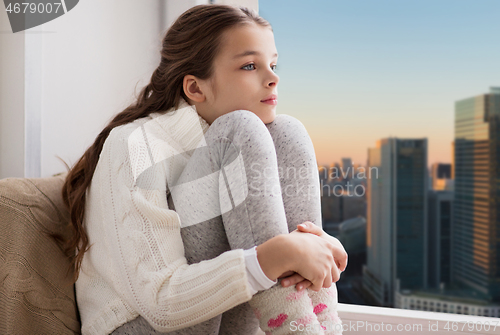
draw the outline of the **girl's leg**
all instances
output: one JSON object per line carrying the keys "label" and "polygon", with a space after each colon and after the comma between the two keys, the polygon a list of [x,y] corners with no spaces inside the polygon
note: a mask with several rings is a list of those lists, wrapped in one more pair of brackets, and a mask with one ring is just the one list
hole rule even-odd
{"label": "girl's leg", "polygon": [[284,114],[278,114],[273,122],[266,125],[272,137],[276,151],[281,189],[283,194],[283,200],[289,232],[295,230],[297,225],[306,221],[310,221],[322,228],[321,202],[319,174],[313,145],[308,133],[302,123],[297,119],[291,116]]}
{"label": "girl's leg", "polygon": [[[271,136],[275,149],[277,160],[280,187],[287,224],[289,232],[295,230],[297,225],[307,220],[321,226],[321,206],[319,177],[314,149],[308,133],[300,121],[288,115],[278,114],[273,122],[266,124],[267,129]],[[255,314],[248,303],[243,304],[224,313],[221,322],[220,334],[236,334],[243,324]],[[264,170],[267,166],[258,166],[258,162],[253,162],[253,169]]]}
{"label": "girl's leg", "polygon": [[[216,173],[211,186],[204,185],[196,188],[206,190],[195,197],[186,194],[195,194],[194,189],[183,195],[179,192],[173,192],[173,201],[181,218],[186,218],[181,231],[188,261],[193,263],[212,258],[229,249],[247,249],[260,244],[275,236],[288,233],[288,229],[279,179],[277,156],[273,141],[268,129],[256,115],[248,111],[236,111],[222,116],[215,120],[205,135],[208,153],[202,150],[194,153],[177,184],[184,185]],[[249,301],[222,314],[222,324],[219,334],[254,334],[260,325],[256,317]],[[207,212],[214,208],[219,209],[220,213],[212,213],[213,219],[190,217],[189,209],[202,203],[207,207],[199,212]],[[294,314],[302,314],[304,308],[312,310],[309,302],[303,299],[294,303],[295,305],[308,304],[297,309]],[[273,317],[279,316],[278,305],[271,303],[270,308],[277,314]],[[188,199],[185,204],[179,199]],[[216,189],[215,194],[208,191]]]}
{"label": "girl's leg", "polygon": [[[288,233],[288,229],[279,179],[277,156],[273,140],[268,129],[256,115],[248,111],[241,110],[226,114],[216,119],[205,135],[207,149],[195,151],[176,184],[192,188],[188,190],[175,186],[172,195],[174,205],[181,218],[182,225],[181,232],[184,243],[186,256],[189,262],[196,262],[212,258],[229,249],[247,249],[260,244],[275,236]],[[251,307],[252,300],[248,303],[244,303],[223,314],[224,324],[220,330],[220,334],[255,334],[259,324]],[[280,327],[286,331],[291,321],[309,315],[315,319],[307,294],[301,299],[285,302],[285,296],[277,303],[271,302],[271,310],[277,314],[269,318],[283,320],[277,317],[288,308],[295,306],[288,312],[289,320]],[[220,213],[212,213],[207,218],[200,215],[214,209],[219,209]],[[287,293],[279,284],[274,287],[283,295]],[[265,291],[257,294],[266,296],[272,293]],[[192,208],[197,208],[197,215],[193,213]],[[281,305],[285,310],[277,310]],[[279,327],[274,322],[275,330]]]}
{"label": "girl's leg", "polygon": [[[310,221],[321,227],[322,226],[320,186],[319,175],[313,144],[303,124],[296,118],[280,113],[272,123],[266,124],[273,139],[276,150],[280,175],[280,182],[289,231],[295,230],[297,225],[305,221]],[[334,282],[330,288],[324,288],[319,292],[308,290],[310,296],[319,322],[326,328],[325,335],[342,334],[341,322],[337,313],[337,291],[336,286]]]}

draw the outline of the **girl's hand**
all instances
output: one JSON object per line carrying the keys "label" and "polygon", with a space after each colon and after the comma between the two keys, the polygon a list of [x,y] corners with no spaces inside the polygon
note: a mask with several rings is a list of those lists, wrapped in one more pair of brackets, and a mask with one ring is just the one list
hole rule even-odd
{"label": "girl's hand", "polygon": [[337,253],[338,257],[334,259],[336,263],[341,272],[345,271],[348,261],[348,256],[343,246],[340,241],[336,238],[324,232],[322,228],[309,221],[304,222],[304,223],[297,225],[297,230],[301,232],[314,234],[326,240],[331,243],[336,247],[340,249],[341,253]]}
{"label": "girl's hand", "polygon": [[[271,280],[275,280],[289,271],[298,273],[303,278],[308,279],[311,284],[310,287],[313,291],[319,291],[323,287],[330,287],[332,284],[340,279],[340,268],[345,269],[347,262],[347,254],[339,241],[325,233],[320,227],[308,226],[300,227],[306,231],[295,230],[288,234],[283,234],[276,236],[265,242],[257,246],[257,258],[264,274]],[[297,276],[292,276],[292,281],[298,281],[302,279]],[[303,282],[305,288],[309,283]],[[336,261],[338,259],[343,259],[343,261]]]}
{"label": "girl's hand", "polygon": [[310,287],[313,291],[318,291],[323,287],[327,288],[340,278],[340,272],[335,263],[335,257],[340,251],[330,242],[314,234],[301,232],[296,229],[286,236],[288,244],[288,251],[292,258],[292,264],[288,269],[296,272],[304,278],[308,279],[312,283]]}
{"label": "girl's hand", "polygon": [[[345,264],[341,264],[337,259],[336,261],[337,266],[343,273],[347,265],[347,261],[348,257],[346,252],[339,240],[334,237],[327,234],[322,229],[311,222],[307,221],[302,224],[298,225],[297,230],[301,232],[307,233],[311,233],[321,237],[340,248],[345,254]],[[284,288],[292,285],[296,285],[296,289],[300,291],[307,288],[313,284],[310,281],[306,279],[299,274],[291,271],[287,271],[278,278],[281,278],[281,284]]]}
{"label": "girl's hand", "polygon": [[[288,234],[283,234],[276,236],[265,242],[257,246],[257,258],[264,273],[270,280],[275,280],[289,271],[298,273],[303,278],[308,279],[311,284],[310,288],[315,291],[319,291],[323,287],[327,288],[331,286],[333,282],[338,281],[340,277],[340,271],[334,259],[342,259],[346,254],[344,249],[337,246],[321,236],[321,227],[319,231],[310,227],[311,233],[305,233],[298,230],[295,230]],[[302,279],[299,276],[295,276],[290,280],[297,281]],[[309,283],[303,283],[304,289]]]}

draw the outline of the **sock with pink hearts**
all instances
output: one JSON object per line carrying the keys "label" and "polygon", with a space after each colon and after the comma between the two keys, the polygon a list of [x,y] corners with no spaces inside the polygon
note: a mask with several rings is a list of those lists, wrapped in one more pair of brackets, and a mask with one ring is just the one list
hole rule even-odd
{"label": "sock with pink hearts", "polygon": [[312,302],[307,292],[308,290],[297,291],[294,285],[289,287],[282,287],[278,280],[278,283],[266,290],[256,293],[249,302],[259,322],[261,330],[267,335],[303,334],[312,335],[323,335],[324,333],[313,310]]}
{"label": "sock with pink hearts", "polygon": [[338,315],[337,311],[338,301],[336,284],[333,282],[331,288],[322,288],[318,293],[312,290],[308,290],[309,297],[311,298],[314,313],[316,314],[317,318],[323,329],[325,335],[342,335],[342,322]]}

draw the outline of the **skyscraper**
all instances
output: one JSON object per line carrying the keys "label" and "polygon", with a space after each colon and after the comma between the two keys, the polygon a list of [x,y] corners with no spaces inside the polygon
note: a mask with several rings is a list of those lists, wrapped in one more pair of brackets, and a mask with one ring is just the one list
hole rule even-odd
{"label": "skyscraper", "polygon": [[427,237],[427,192],[428,188],[427,153],[427,139],[409,139],[388,138],[377,141],[377,147],[369,149],[368,153],[367,182],[367,264],[363,268],[363,287],[374,299],[380,306],[394,306],[394,293],[398,279],[401,289],[417,289],[426,287],[427,255],[426,241]]}
{"label": "skyscraper", "polygon": [[447,190],[429,190],[428,197],[429,204],[428,207],[428,272],[428,288],[448,287],[451,272],[450,263],[452,247],[451,246],[451,238],[453,203],[454,192]]}
{"label": "skyscraper", "polygon": [[454,166],[455,179],[454,228],[452,232],[453,249],[452,254],[452,282],[459,284],[475,292],[478,296],[493,302],[500,302],[500,88],[492,88],[490,93],[455,102],[455,142]]}

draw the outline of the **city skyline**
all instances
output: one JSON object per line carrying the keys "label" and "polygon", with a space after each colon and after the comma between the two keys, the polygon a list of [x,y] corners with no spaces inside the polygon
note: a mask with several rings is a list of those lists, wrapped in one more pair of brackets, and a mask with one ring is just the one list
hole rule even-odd
{"label": "city skyline", "polygon": [[395,0],[345,2],[336,0],[311,2],[275,0],[259,2],[259,14],[272,24],[279,56],[277,72],[280,77],[278,113],[289,114],[298,118],[306,127],[313,141],[318,163],[322,165],[341,161],[341,157],[351,157],[354,164],[366,165],[368,148],[373,147],[379,138],[427,138],[429,145],[428,167],[436,162],[451,163],[454,132],[454,106],[456,101],[487,93],[491,87],[500,86],[500,67],[496,64],[500,56],[500,45],[492,43],[500,29],[500,22],[494,18],[500,9],[500,1],[483,0],[480,7],[473,0],[408,1],[403,4]]}
{"label": "city skyline", "polygon": [[[355,226],[351,215],[345,218],[336,214],[345,212],[345,205],[329,195],[322,200],[326,220],[324,226],[354,249],[353,240],[366,230],[366,262],[362,263],[362,289],[359,274],[351,276],[355,295],[346,293],[343,298],[346,303],[370,304],[405,309],[494,317],[500,315],[499,303],[498,236],[498,208],[500,192],[499,166],[500,160],[500,87],[492,87],[487,93],[455,102],[455,149],[453,164],[433,164],[431,185],[424,167],[427,163],[427,140],[390,138],[380,139],[375,148],[370,148],[368,167],[380,167],[380,178],[367,179],[366,206],[366,228],[361,219]],[[351,166],[350,161],[345,160],[347,166]]]}

